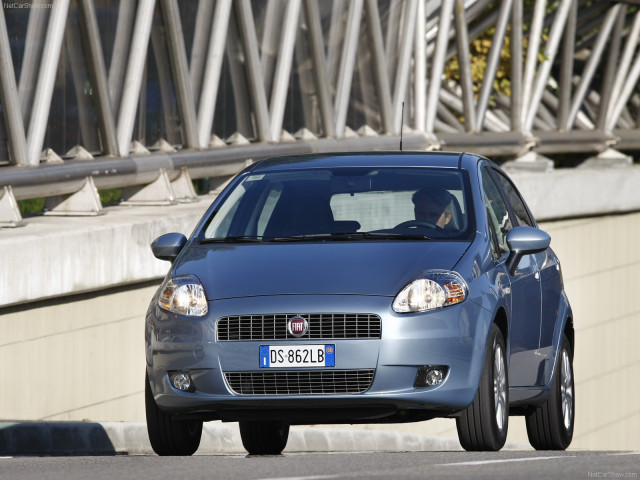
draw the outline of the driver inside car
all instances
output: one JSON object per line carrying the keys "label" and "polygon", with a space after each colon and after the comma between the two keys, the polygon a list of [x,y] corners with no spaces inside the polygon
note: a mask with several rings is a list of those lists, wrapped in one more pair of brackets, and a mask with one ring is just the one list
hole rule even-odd
{"label": "driver inside car", "polygon": [[436,187],[421,189],[415,192],[412,197],[412,201],[414,205],[415,220],[428,222],[440,228],[444,229],[450,222],[453,214],[453,208],[451,194],[442,188]]}

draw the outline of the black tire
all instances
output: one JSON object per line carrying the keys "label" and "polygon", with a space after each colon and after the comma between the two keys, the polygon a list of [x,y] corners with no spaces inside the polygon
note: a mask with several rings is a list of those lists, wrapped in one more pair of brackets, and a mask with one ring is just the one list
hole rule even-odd
{"label": "black tire", "polygon": [[460,444],[466,451],[498,451],[505,445],[508,429],[508,371],[507,367],[505,341],[498,327],[494,323],[490,329],[480,382],[473,402],[456,419],[456,423]]}
{"label": "black tire", "polygon": [[548,399],[526,416],[526,426],[530,444],[537,450],[564,450],[570,445],[573,436],[575,416],[575,394],[573,370],[573,353],[567,337],[563,335],[561,347],[557,356],[553,382]]}
{"label": "black tire", "polygon": [[175,420],[172,415],[164,412],[158,407],[154,399],[150,386],[148,374],[145,374],[145,401],[147,428],[149,439],[154,452],[161,456],[189,456],[194,454],[197,450],[199,446],[202,434],[203,422],[198,420]]}
{"label": "black tire", "polygon": [[278,455],[283,451],[287,443],[289,432],[289,425],[281,422],[269,421],[241,421],[239,424],[241,438],[244,447],[250,455]]}

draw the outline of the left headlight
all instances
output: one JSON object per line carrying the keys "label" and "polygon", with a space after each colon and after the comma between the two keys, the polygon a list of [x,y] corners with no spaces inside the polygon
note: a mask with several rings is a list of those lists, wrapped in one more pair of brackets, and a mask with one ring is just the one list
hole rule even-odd
{"label": "left headlight", "polygon": [[200,317],[206,315],[208,311],[208,305],[204,289],[198,278],[192,275],[186,275],[168,279],[162,287],[158,303],[160,307],[171,312],[187,316]]}
{"label": "left headlight", "polygon": [[423,312],[459,303],[463,301],[467,296],[468,290],[466,283],[458,273],[444,270],[430,270],[425,272],[402,289],[395,298],[393,304],[393,310],[398,313],[406,313]]}

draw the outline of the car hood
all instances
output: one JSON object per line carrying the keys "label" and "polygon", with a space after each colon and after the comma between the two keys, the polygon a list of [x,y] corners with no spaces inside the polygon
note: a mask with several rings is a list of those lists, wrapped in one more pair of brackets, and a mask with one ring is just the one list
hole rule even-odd
{"label": "car hood", "polygon": [[397,241],[379,242],[348,242],[260,244],[217,244],[193,246],[183,255],[174,267],[174,275],[195,274],[201,281],[210,300],[265,295],[302,294],[346,294],[395,296],[403,286],[421,272],[427,269],[452,269],[468,247],[469,242]]}

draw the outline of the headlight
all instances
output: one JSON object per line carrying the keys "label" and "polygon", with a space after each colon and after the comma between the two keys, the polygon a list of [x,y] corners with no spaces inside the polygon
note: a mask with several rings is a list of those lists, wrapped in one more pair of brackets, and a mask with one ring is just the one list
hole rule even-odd
{"label": "headlight", "polygon": [[192,275],[187,275],[172,278],[165,282],[162,288],[158,303],[160,307],[171,312],[187,316],[200,317],[206,315],[208,311],[208,305],[204,289],[198,278]]}
{"label": "headlight", "polygon": [[468,290],[467,285],[460,275],[455,272],[443,270],[429,270],[420,275],[421,276],[404,287],[398,294],[394,300],[393,305],[393,310],[398,313],[421,312],[427,311],[459,303],[466,298]]}

